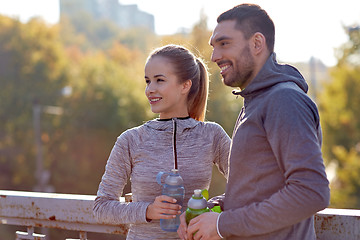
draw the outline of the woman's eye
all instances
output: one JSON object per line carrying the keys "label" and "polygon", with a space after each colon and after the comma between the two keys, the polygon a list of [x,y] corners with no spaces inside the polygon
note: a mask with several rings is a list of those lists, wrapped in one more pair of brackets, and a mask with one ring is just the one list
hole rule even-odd
{"label": "woman's eye", "polygon": [[145,79],[146,84],[149,84],[150,82],[150,80],[149,79]]}
{"label": "woman's eye", "polygon": [[157,79],[158,83],[159,82],[165,81],[162,79]]}

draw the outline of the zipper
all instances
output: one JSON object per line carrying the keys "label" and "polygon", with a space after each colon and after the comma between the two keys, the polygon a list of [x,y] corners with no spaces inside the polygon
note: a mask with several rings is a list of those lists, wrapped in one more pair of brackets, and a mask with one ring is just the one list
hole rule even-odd
{"label": "zipper", "polygon": [[173,124],[173,149],[174,165],[174,169],[178,170],[177,157],[176,140],[177,124],[176,119],[174,118],[172,118]]}

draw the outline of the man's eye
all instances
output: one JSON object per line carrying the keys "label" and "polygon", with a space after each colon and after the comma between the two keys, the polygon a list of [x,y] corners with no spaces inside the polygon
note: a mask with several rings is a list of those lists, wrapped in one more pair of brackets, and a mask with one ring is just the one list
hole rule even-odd
{"label": "man's eye", "polygon": [[228,44],[228,42],[221,42],[221,46],[229,45]]}

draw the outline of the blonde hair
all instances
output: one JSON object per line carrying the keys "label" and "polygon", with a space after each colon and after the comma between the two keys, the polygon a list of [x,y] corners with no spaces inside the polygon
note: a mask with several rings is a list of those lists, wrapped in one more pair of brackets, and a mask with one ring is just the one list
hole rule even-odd
{"label": "blonde hair", "polygon": [[187,49],[183,46],[170,44],[156,49],[150,54],[147,61],[149,61],[152,57],[159,56],[167,58],[173,65],[175,73],[180,83],[182,83],[190,79],[192,81],[192,85],[188,95],[188,109],[190,117],[196,120],[201,121],[205,121],[205,116],[207,103],[209,83],[207,67],[201,59],[197,57]]}

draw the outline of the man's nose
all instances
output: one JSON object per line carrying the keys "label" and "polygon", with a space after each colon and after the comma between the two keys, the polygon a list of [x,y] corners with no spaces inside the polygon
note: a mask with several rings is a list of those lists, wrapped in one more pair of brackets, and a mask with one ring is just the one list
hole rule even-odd
{"label": "man's nose", "polygon": [[214,62],[219,61],[217,60],[221,59],[221,55],[218,50],[217,51],[214,47],[211,57],[211,61]]}

